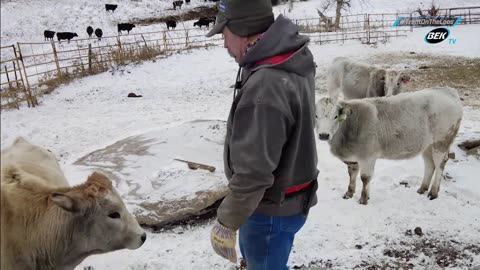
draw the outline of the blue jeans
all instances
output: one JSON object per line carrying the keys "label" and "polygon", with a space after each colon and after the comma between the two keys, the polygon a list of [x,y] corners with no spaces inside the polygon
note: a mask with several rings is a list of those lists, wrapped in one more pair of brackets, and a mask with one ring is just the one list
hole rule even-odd
{"label": "blue jeans", "polygon": [[239,244],[241,253],[246,262],[248,270],[289,270],[287,264],[293,243],[295,234],[302,228],[306,220],[306,216],[302,214],[291,216],[269,216],[257,214],[253,214],[239,229]]}

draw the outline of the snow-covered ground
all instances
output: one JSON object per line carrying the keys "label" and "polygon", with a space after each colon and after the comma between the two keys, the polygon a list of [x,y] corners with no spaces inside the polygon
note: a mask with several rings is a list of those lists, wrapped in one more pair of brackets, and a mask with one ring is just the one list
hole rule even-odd
{"label": "snow-covered ground", "polygon": [[[94,28],[102,28],[104,36],[111,36],[117,34],[117,23],[126,23],[138,19],[154,18],[175,15],[180,15],[181,13],[199,6],[214,6],[213,2],[204,2],[204,0],[192,0],[189,5],[184,4],[181,9],[173,10],[172,1],[166,0],[141,0],[137,1],[125,0],[118,0],[109,2],[82,0],[78,1],[64,0],[19,0],[15,1],[2,1],[1,6],[1,40],[2,45],[8,45],[17,42],[39,42],[43,41],[43,30],[49,30],[60,32],[76,32],[81,39],[87,37],[86,28],[90,25]],[[113,12],[107,13],[105,9],[105,3],[118,4],[118,8]],[[142,32],[153,31],[151,28],[142,30],[142,26],[137,26],[135,32]]]}
{"label": "snow-covered ground", "polygon": [[[88,172],[79,170],[71,164],[83,155],[129,136],[196,119],[225,119],[229,109],[236,66],[221,47],[189,51],[153,62],[119,67],[114,70],[75,81],[42,98],[42,104],[36,108],[6,111],[1,113],[1,148],[10,144],[16,136],[24,136],[33,142],[45,146],[59,155],[62,167],[72,184],[83,181]],[[320,176],[319,203],[312,209],[306,225],[298,235],[290,260],[291,264],[300,265],[319,260],[330,260],[334,269],[351,269],[363,261],[385,260],[381,253],[387,244],[402,241],[406,230],[420,226],[427,235],[444,237],[463,244],[480,243],[480,180],[480,161],[471,156],[467,157],[454,145],[458,160],[447,164],[446,171],[454,180],[443,181],[439,198],[433,201],[416,193],[423,173],[423,163],[420,158],[404,161],[379,161],[373,181],[369,206],[358,205],[359,191],[350,201],[341,198],[347,187],[347,172],[345,166],[330,154],[326,143],[318,142]],[[88,258],[81,266],[92,266],[96,269],[233,269],[233,265],[221,259],[212,252],[209,241],[211,223],[190,227],[183,227],[157,234],[149,233],[147,243],[136,251],[120,251]],[[417,29],[405,39],[396,40],[376,48],[356,43],[341,45],[311,45],[318,67],[324,69],[334,57],[343,56],[364,59],[386,52],[412,51],[441,55],[446,54],[480,57],[479,37],[471,33],[478,32],[479,26],[457,26],[451,30],[457,37],[457,44],[428,45],[422,40],[428,29]],[[456,142],[480,137],[480,110],[466,107],[464,119]],[[130,92],[142,94],[143,98],[129,100],[126,96]],[[480,255],[473,255],[473,265],[480,265]],[[427,259],[423,264],[432,266],[418,269],[436,269]],[[406,189],[398,183],[406,180],[411,187]],[[358,244],[364,247],[360,250],[354,247]]]}
{"label": "snow-covered ground", "polygon": [[[191,0],[189,5],[183,4],[182,9],[173,10],[172,0],[119,0],[108,2],[102,2],[87,0],[1,0],[1,46],[9,45],[19,42],[43,42],[43,30],[52,30],[58,32],[76,32],[80,38],[87,38],[86,28],[90,25],[94,28],[102,28],[104,36],[112,36],[117,34],[116,23],[123,23],[138,19],[156,18],[173,15],[179,15],[198,6],[211,6],[215,3],[202,0]],[[406,0],[400,1],[368,0],[354,0],[348,12],[352,14],[367,13],[380,13],[411,12],[419,7],[427,8],[431,1]],[[318,17],[317,11],[322,5],[320,0],[312,0],[308,1],[294,1],[292,5],[286,2],[273,8],[276,15],[281,13],[291,18],[298,19]],[[478,0],[436,0],[437,5],[441,8],[479,6]],[[166,27],[163,23],[152,25],[138,25],[133,31],[139,33],[162,30]],[[118,4],[117,10],[113,13],[106,13],[104,3]],[[329,16],[335,15],[335,10],[333,6],[325,12]],[[184,27],[193,28],[192,22],[187,22]]]}
{"label": "snow-covered ground", "polygon": [[[197,119],[226,119],[232,97],[232,87],[236,72],[236,65],[222,47],[187,51],[164,59],[119,67],[111,71],[77,80],[41,98],[41,105],[32,109],[24,108],[1,112],[1,148],[8,146],[16,136],[23,136],[34,143],[44,146],[59,156],[61,165],[71,184],[82,182],[88,173],[71,164],[78,158],[126,137]],[[390,244],[405,240],[405,231],[420,226],[428,237],[452,240],[463,245],[480,243],[480,160],[466,155],[455,145],[461,141],[480,137],[480,109],[465,107],[463,121],[453,149],[456,153],[456,160],[447,163],[446,171],[453,179],[443,181],[439,198],[432,201],[416,193],[423,174],[423,161],[419,158],[403,161],[378,161],[371,189],[371,199],[368,206],[358,205],[359,187],[353,199],[344,201],[341,197],[348,186],[347,171],[344,165],[330,154],[327,143],[318,141],[319,177],[318,204],[311,211],[307,223],[297,236],[290,260],[291,265],[307,265],[313,261],[331,261],[332,269],[351,269],[365,261],[379,263],[390,258],[383,256],[384,249]],[[148,233],[148,240],[140,249],[120,251],[88,258],[77,269],[92,265],[95,269],[234,269],[234,265],[215,255],[210,246],[209,235],[212,223],[190,227],[180,227],[159,234]],[[416,29],[404,39],[395,39],[376,48],[354,42],[343,45],[310,45],[320,70],[324,70],[334,57],[341,56],[364,59],[391,52],[410,52],[473,57],[480,57],[480,25],[452,27],[450,34],[458,40],[454,45],[444,42],[434,45],[424,43],[423,38],[430,28]],[[2,2],[2,45],[5,36],[10,39],[33,37],[37,40],[37,32],[48,26],[47,22],[62,10],[71,14],[91,14],[85,1],[41,1]],[[355,9],[363,12],[408,10],[417,6],[417,1],[372,1],[367,6],[357,5]],[[304,17],[316,14],[317,1],[295,2],[296,15]],[[57,17],[55,25],[77,25],[83,30],[83,25],[91,23],[79,15],[72,15],[72,21]],[[438,269],[431,258],[420,257],[411,261],[420,269]],[[460,0],[437,1],[442,7],[475,5],[477,1]],[[139,7],[125,11],[117,10],[114,16],[140,16],[148,11]],[[134,6],[159,3],[153,0],[133,1],[121,0],[117,2]],[[129,92],[141,94],[144,98],[132,99],[126,98]],[[480,255],[472,255],[472,265],[480,265]],[[410,188],[401,187],[400,181],[408,181]],[[192,5],[203,4],[203,0],[196,2],[192,0]],[[37,30],[38,18],[44,18]],[[277,12],[288,6],[278,6]]]}

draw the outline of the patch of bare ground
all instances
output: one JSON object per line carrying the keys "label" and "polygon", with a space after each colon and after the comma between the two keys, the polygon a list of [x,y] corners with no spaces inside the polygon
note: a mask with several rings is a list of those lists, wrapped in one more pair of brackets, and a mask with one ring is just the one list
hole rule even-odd
{"label": "patch of bare ground", "polygon": [[[385,53],[373,55],[365,59],[357,59],[386,69],[402,70],[411,77],[410,83],[404,87],[409,91],[413,91],[431,87],[451,87],[457,89],[464,105],[480,108],[480,58],[470,58],[454,56],[447,56],[409,52],[402,53]],[[325,92],[325,85],[327,66],[320,69],[316,81],[319,92]]]}
{"label": "patch of bare ground", "polygon": [[131,21],[131,23],[142,25],[148,25],[153,24],[164,23],[169,20],[181,21],[185,21],[198,19],[202,17],[211,17],[216,15],[218,11],[216,5],[212,6],[200,6],[179,14],[180,15],[169,16],[155,17],[140,19],[136,18]]}
{"label": "patch of bare ground", "polygon": [[464,105],[480,108],[480,58],[470,58],[454,56],[444,56],[411,52],[409,53],[381,54],[370,58],[370,63],[380,65],[386,67],[390,66],[398,70],[404,69],[404,72],[410,75],[412,79],[406,87],[407,91],[412,91],[432,87],[451,87],[457,89]]}
{"label": "patch of bare ground", "polygon": [[[371,247],[368,251],[372,254],[382,254],[380,255],[369,256],[356,264],[352,269],[365,270],[408,269],[443,269],[447,268],[462,269],[475,269],[480,266],[474,264],[474,258],[478,258],[480,254],[480,243],[462,243],[446,235],[441,235],[419,234],[416,229],[414,234],[411,230],[406,231],[404,239],[396,242],[388,243],[380,250],[375,250],[376,246]],[[315,270],[320,269],[334,269],[342,266],[338,262],[318,260],[305,265],[293,266],[293,269]]]}

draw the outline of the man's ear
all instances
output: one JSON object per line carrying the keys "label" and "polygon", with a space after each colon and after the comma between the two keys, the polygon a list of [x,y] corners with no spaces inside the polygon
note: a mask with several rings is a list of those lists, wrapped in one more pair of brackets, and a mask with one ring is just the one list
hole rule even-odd
{"label": "man's ear", "polygon": [[50,198],[56,205],[69,212],[75,213],[80,211],[80,205],[75,198],[65,193],[55,192],[51,194],[50,193]]}

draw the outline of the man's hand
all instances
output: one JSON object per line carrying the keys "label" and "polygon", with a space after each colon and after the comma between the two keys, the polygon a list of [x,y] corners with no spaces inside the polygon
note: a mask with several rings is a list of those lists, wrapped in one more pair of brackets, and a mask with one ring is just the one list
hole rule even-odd
{"label": "man's hand", "polygon": [[216,220],[214,225],[211,231],[211,244],[215,252],[222,257],[234,263],[237,263],[237,258],[235,246],[236,244],[236,231],[233,230],[224,226],[217,220]]}

